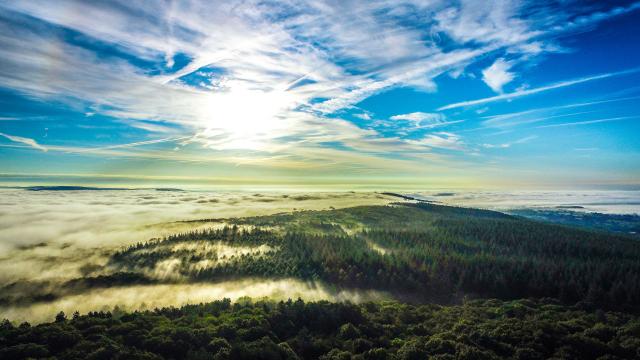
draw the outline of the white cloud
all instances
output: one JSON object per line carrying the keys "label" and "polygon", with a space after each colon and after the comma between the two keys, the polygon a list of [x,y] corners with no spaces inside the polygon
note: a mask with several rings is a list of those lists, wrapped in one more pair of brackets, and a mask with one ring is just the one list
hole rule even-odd
{"label": "white cloud", "polygon": [[[551,48],[544,36],[551,35],[549,24],[564,24],[571,13],[541,8],[540,13],[522,17],[524,6],[514,1],[501,1],[488,4],[469,1],[453,4],[442,1],[305,1],[299,0],[226,2],[215,6],[199,1],[174,2],[169,6],[163,2],[91,2],[70,0],[50,1],[9,1],[0,2],[0,86],[45,101],[59,101],[90,109],[89,113],[118,117],[131,126],[175,136],[196,135],[191,140],[216,154],[201,154],[195,158],[223,158],[237,149],[254,150],[241,161],[257,161],[261,159],[298,164],[311,160],[321,162],[313,153],[324,142],[337,141],[363,156],[373,156],[370,148],[415,150],[415,145],[374,131],[343,123],[333,115],[371,96],[396,87],[408,87],[424,91],[436,91],[435,77],[445,73],[461,73],[478,59],[499,50],[514,54],[540,54]],[[76,32],[78,41],[69,41],[55,35],[57,26]],[[454,121],[422,119],[420,126],[425,128],[443,126]],[[350,152],[325,153],[318,156],[326,160],[340,154],[345,162],[356,160]],[[530,89],[504,95],[505,99],[546,90]],[[103,153],[132,155],[134,150],[102,149]],[[591,17],[587,22],[592,24],[604,17],[618,15],[619,11]],[[145,156],[162,156],[173,159],[176,154],[136,153]],[[95,48],[115,49],[108,58]],[[443,45],[440,39],[446,37],[454,40],[454,44]],[[99,43],[100,47],[82,47],[89,42]],[[187,59],[187,64],[176,70],[181,64],[179,58]],[[184,76],[197,77],[197,81],[185,81]],[[442,107],[446,109],[465,105],[460,103]],[[326,130],[334,126],[342,131]],[[408,14],[413,21],[403,21]],[[501,100],[497,98],[477,103]]]}
{"label": "white cloud", "polygon": [[560,127],[575,126],[592,124],[599,123],[617,121],[639,118],[639,116],[624,116],[620,117],[615,117],[590,120],[574,122],[563,123],[544,125],[539,126],[536,128],[549,128]]}
{"label": "white cloud", "polygon": [[[640,96],[634,96],[632,97],[617,98],[575,103],[548,107],[536,108],[515,112],[488,116],[482,121],[482,125],[486,127],[496,127],[501,128],[537,122],[545,121],[551,119],[584,114],[594,112],[592,111],[584,111],[569,113],[557,113],[557,110],[562,110],[608,103],[635,100],[640,99]],[[555,115],[547,115],[552,113]]]}
{"label": "white cloud", "polygon": [[631,74],[639,72],[640,68],[634,68],[616,72],[604,73],[591,76],[564,81],[545,86],[523,90],[521,90],[486,98],[455,103],[444,106],[437,109],[439,111],[463,107],[472,106],[521,97],[535,94],[546,91],[571,86],[587,82],[613,77]]}
{"label": "white cloud", "polygon": [[447,121],[445,114],[435,113],[414,112],[412,113],[402,114],[391,116],[389,120],[402,121],[409,121],[413,123],[411,130],[420,129],[431,129],[445,126],[463,122],[465,120],[455,120]]}
{"label": "white cloud", "polygon": [[508,114],[498,115],[482,122],[483,126],[497,128],[508,128],[526,124],[536,123],[558,118],[569,117],[591,113],[594,111],[584,111],[569,113],[565,113],[553,115],[534,117],[529,116],[539,112],[543,109],[534,109],[512,114]]}
{"label": "white cloud", "polygon": [[520,5],[518,1],[511,1],[481,2],[470,0],[472,1],[462,1],[460,7],[452,6],[436,14],[437,27],[446,32],[454,39],[461,43],[476,41],[482,43],[497,43],[501,45],[514,44],[525,41],[539,34],[539,30],[533,30],[527,21],[519,17]]}
{"label": "white cloud", "polygon": [[75,151],[68,151],[71,152],[75,152],[79,153],[84,152],[97,152],[105,150],[125,148],[129,148],[147,145],[168,142],[177,142],[183,140],[191,139],[191,136],[184,136],[182,137],[174,137],[158,139],[129,143],[112,145],[95,148],[82,149]]}
{"label": "white cloud", "polygon": [[584,15],[579,16],[572,18],[568,18],[563,22],[558,22],[558,24],[552,27],[551,31],[558,32],[562,32],[572,30],[578,28],[584,28],[606,20],[610,18],[622,15],[640,9],[640,2],[634,2],[626,6],[617,6],[605,11],[597,11]]}
{"label": "white cloud", "polygon": [[418,140],[412,140],[411,143],[418,145],[428,146],[428,147],[444,149],[453,150],[465,150],[464,144],[459,136],[455,134],[446,132],[438,132],[433,134],[429,134]]}
{"label": "white cloud", "polygon": [[[85,54],[67,44],[58,44],[68,48],[62,53],[48,53],[50,39],[39,33],[17,35],[44,43],[41,47],[8,46],[12,52],[32,58],[32,68],[10,67],[26,74],[47,72],[51,59],[60,63],[61,74],[52,81],[27,83],[27,78],[9,85],[39,95],[66,94],[113,107],[109,115],[185,123],[202,122],[202,114],[193,114],[193,109],[203,108],[197,102],[211,100],[197,92],[185,93],[171,83],[176,79],[210,65],[225,69],[224,85],[227,90],[262,89],[267,95],[276,89],[285,88],[293,94],[281,110],[287,111],[314,98],[326,98],[330,100],[312,106],[313,110],[329,113],[348,107],[364,98],[393,86],[410,86],[430,90],[436,88],[431,79],[451,67],[465,63],[491,49],[474,50],[462,49],[444,52],[425,39],[424,30],[419,27],[407,27],[390,14],[399,7],[389,2],[331,4],[322,2],[312,3],[293,1],[285,4],[252,2],[213,7],[198,2],[180,3],[168,8],[158,3],[137,4],[136,9],[65,0],[64,5],[53,7],[46,2],[9,2],[3,7],[75,30],[118,47],[138,57],[160,61],[173,58],[173,54],[182,53],[193,58],[189,64],[174,74],[161,74],[157,76],[140,76],[142,72],[123,63],[114,63],[111,69],[100,64],[91,64],[92,53]],[[426,13],[440,11],[442,5],[435,3],[424,5],[407,2],[407,6]],[[117,82],[126,82],[107,94],[103,91]],[[92,81],[96,74],[109,74],[103,81]],[[272,14],[282,15],[281,21],[272,22]],[[23,54],[35,48],[44,50],[30,54]],[[143,89],[150,87],[145,93],[153,96],[139,96]],[[106,85],[106,89],[96,88],[98,83]],[[85,96],[100,93],[91,100]],[[83,70],[75,75],[71,69]],[[122,99],[113,99],[118,94],[122,94]],[[76,11],[83,14],[88,16],[76,16]]]}
{"label": "white cloud", "polygon": [[24,144],[36,149],[46,152],[47,148],[37,143],[34,139],[17,136],[9,135],[4,133],[0,133],[0,136],[4,137],[10,140],[11,141]]}
{"label": "white cloud", "polygon": [[531,135],[511,142],[499,144],[483,144],[482,146],[489,149],[496,148],[509,148],[514,145],[519,144],[525,143],[535,139],[539,136],[535,135]]}
{"label": "white cloud", "polygon": [[424,121],[429,122],[439,122],[444,120],[444,116],[442,114],[434,113],[416,112],[404,114],[395,115],[390,117],[391,120],[404,120],[411,121],[419,123]]}
{"label": "white cloud", "polygon": [[371,115],[370,117],[369,113],[358,113],[353,115],[354,117],[359,118],[363,120],[371,120]]}
{"label": "white cloud", "polygon": [[502,93],[503,86],[509,83],[515,78],[515,74],[513,72],[509,72],[512,66],[512,63],[501,58],[495,61],[492,65],[482,71],[482,78],[485,83],[494,91],[498,93]]}

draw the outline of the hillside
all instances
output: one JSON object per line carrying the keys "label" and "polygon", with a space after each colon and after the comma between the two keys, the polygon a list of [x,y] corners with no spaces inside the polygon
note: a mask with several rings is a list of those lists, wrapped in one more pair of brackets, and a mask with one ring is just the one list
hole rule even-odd
{"label": "hillside", "polygon": [[423,203],[403,203],[390,206],[367,206],[325,211],[308,211],[257,217],[203,220],[199,222],[212,226],[210,230],[185,233],[134,245],[111,254],[107,267],[90,270],[87,275],[38,292],[39,284],[18,282],[4,288],[1,300],[4,304],[51,301],[60,297],[93,289],[140,284],[217,282],[247,278],[277,279],[292,278],[323,283],[338,289],[372,289],[386,292],[396,299],[413,303],[434,302],[442,304],[457,304],[463,297],[512,299],[552,297],[567,305],[582,301],[585,305],[618,310],[633,310],[640,301],[640,243],[628,237],[537,222],[492,211],[450,207]]}
{"label": "hillside", "polygon": [[79,358],[90,352],[89,358],[112,358],[128,354],[126,358],[250,359],[308,358],[337,359],[421,359],[426,357],[472,359],[511,358],[526,359],[559,358],[594,359],[607,355],[630,359],[640,355],[640,321],[636,316],[640,299],[640,242],[625,236],[544,223],[492,211],[442,206],[424,202],[408,202],[382,206],[365,206],[323,211],[304,211],[256,217],[200,220],[193,222],[210,229],[173,235],[123,248],[110,254],[105,268],[88,269],[86,276],[55,285],[19,281],[3,288],[2,304],[48,303],[66,296],[108,288],[142,287],[163,284],[212,284],[249,279],[260,281],[291,278],[335,289],[376,290],[396,300],[389,302],[342,303],[262,300],[254,303],[247,299],[218,301],[207,304],[129,313],[117,308],[68,319],[61,313],[54,323],[38,325],[3,323],[0,333],[0,355],[4,358],[44,357]]}
{"label": "hillside", "polygon": [[[225,221],[228,227],[215,230],[175,235],[163,240],[136,245],[113,255],[111,265],[120,272],[153,274],[158,265],[173,260],[173,269],[180,277],[197,281],[218,281],[226,278],[243,276],[288,277],[325,281],[339,287],[372,288],[389,291],[404,300],[456,303],[464,296],[509,299],[528,297],[555,297],[568,304],[583,301],[610,308],[624,308],[640,303],[640,243],[625,237],[536,222],[496,212],[419,203],[390,206],[360,207],[327,211],[314,211]],[[223,244],[237,248],[254,249],[237,256],[221,259],[212,244]]]}

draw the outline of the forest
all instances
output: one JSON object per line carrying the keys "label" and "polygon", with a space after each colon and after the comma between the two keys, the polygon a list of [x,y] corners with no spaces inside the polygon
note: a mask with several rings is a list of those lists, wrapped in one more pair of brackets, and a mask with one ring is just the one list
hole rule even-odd
{"label": "forest", "polygon": [[618,312],[590,311],[579,307],[562,305],[552,299],[516,301],[482,300],[466,301],[459,305],[445,306],[431,304],[413,305],[396,302],[368,303],[361,305],[343,303],[291,301],[279,302],[242,300],[232,303],[227,299],[204,304],[139,312],[92,312],[86,315],[58,313],[54,322],[35,326],[25,323],[16,326],[7,321],[0,324],[0,359],[48,358],[73,359],[367,359],[516,359],[637,359],[640,355],[640,320],[638,316]]}
{"label": "forest", "polygon": [[[220,229],[174,235],[162,240],[137,244],[114,254],[110,262],[119,275],[133,273],[150,273],[158,264],[171,259],[175,261],[175,271],[190,281],[217,281],[240,276],[273,277],[290,277],[324,281],[339,287],[372,288],[389,291],[406,301],[456,303],[464,296],[509,299],[532,297],[554,297],[566,304],[573,304],[580,301],[608,309],[628,310],[640,304],[640,242],[629,237],[537,222],[492,211],[450,207],[424,203],[391,206],[365,207],[240,219],[230,227]],[[198,267],[192,266],[208,259],[217,259],[215,252],[195,252],[191,249],[176,249],[175,244],[194,242],[221,242],[236,246],[267,246],[268,250],[257,255],[244,254]],[[249,230],[238,226],[251,225]],[[148,281],[158,281],[153,276]]]}
{"label": "forest", "polygon": [[4,321],[0,327],[0,358],[179,359],[526,359],[631,359],[640,357],[640,243],[631,236],[546,223],[492,211],[445,206],[424,202],[403,202],[385,206],[366,206],[318,211],[302,211],[255,217],[199,220],[193,223],[207,226],[206,230],[187,232],[135,244],[110,253],[106,267],[38,293],[38,284],[14,284],[4,288],[0,301],[5,304],[26,302],[43,303],[91,289],[151,284],[210,283],[247,278],[268,280],[292,278],[322,283],[337,289],[375,289],[392,295],[395,300],[360,303],[292,300],[282,301],[242,298],[233,302],[228,299],[202,304],[134,311],[118,309],[58,315],[53,322],[36,325]]}

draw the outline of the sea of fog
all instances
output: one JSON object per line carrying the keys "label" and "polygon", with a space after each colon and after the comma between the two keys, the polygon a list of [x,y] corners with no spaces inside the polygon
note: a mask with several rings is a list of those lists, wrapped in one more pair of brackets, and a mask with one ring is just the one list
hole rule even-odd
{"label": "sea of fog", "polygon": [[[110,252],[123,246],[180,232],[211,227],[211,224],[180,222],[186,220],[225,218],[264,215],[303,210],[317,210],[355,206],[386,204],[396,199],[373,193],[342,192],[338,193],[309,192],[301,193],[229,191],[179,191],[175,189],[91,190],[51,190],[35,191],[24,188],[0,188],[0,289],[17,283],[51,287],[64,281],[84,276],[88,270],[105,266]],[[244,280],[214,284],[185,284],[124,287],[97,290],[65,297],[51,302],[0,306],[0,319],[39,321],[51,320],[57,311],[88,311],[117,305],[129,309],[203,302],[227,297],[233,299],[245,296],[282,299],[295,298],[362,301],[381,298],[381,293],[362,291],[334,291],[320,283],[307,283],[292,279],[268,281]]]}
{"label": "sea of fog", "polygon": [[640,190],[629,190],[625,191],[619,190],[594,190],[590,191],[566,190],[564,191],[432,191],[411,193],[410,195],[420,199],[440,202],[444,204],[495,210],[532,209],[568,209],[574,211],[596,212],[608,214],[640,214]]}
{"label": "sea of fog", "polygon": [[[224,191],[180,191],[173,189],[92,190],[34,191],[24,188],[0,188],[0,290],[17,283],[54,285],[86,275],[89,270],[104,267],[111,252],[120,247],[175,233],[210,227],[212,224],[180,222],[190,220],[264,215],[301,210],[315,210],[365,205],[383,205],[400,199],[374,192],[346,192]],[[67,312],[107,309],[116,305],[128,309],[135,309],[195,303],[228,297],[234,299],[245,296],[281,299],[294,298],[361,301],[389,298],[388,294],[372,291],[335,290],[321,283],[308,283],[293,279],[270,280],[242,279],[215,284],[182,284],[142,285],[95,290],[67,296],[51,302],[0,305],[0,318],[38,322],[50,320],[60,310]],[[517,208],[549,208],[569,206],[578,211],[594,211],[608,213],[640,213],[640,191],[480,192],[432,191],[405,194],[441,203],[501,210]]]}

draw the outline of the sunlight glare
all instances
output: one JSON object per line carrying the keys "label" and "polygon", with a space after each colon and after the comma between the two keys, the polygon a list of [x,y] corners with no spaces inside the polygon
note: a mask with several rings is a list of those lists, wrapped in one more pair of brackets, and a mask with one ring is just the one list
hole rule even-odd
{"label": "sunlight glare", "polygon": [[275,90],[267,91],[242,89],[213,95],[210,102],[206,107],[202,116],[204,131],[199,135],[209,139],[208,146],[217,149],[242,149],[261,150],[268,145],[269,140],[274,138],[289,126],[289,121],[279,115],[294,107],[296,103],[292,95],[288,92]]}

